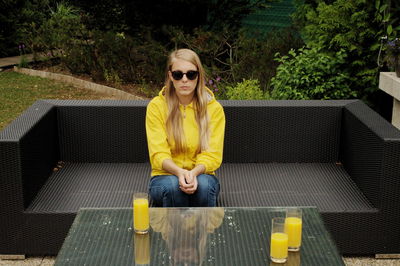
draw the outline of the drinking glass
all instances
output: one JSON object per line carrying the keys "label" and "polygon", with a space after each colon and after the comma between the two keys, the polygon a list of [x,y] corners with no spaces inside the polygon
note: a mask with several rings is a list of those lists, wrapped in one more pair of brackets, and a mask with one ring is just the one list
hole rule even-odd
{"label": "drinking glass", "polygon": [[133,207],[134,227],[134,231],[139,234],[144,234],[148,232],[149,226],[149,207],[148,194],[146,193],[134,193],[133,200]]}
{"label": "drinking glass", "polygon": [[288,236],[288,250],[291,251],[299,251],[300,249],[302,237],[302,210],[299,208],[288,208],[286,211],[285,227],[285,231]]}
{"label": "drinking glass", "polygon": [[277,217],[272,219],[271,239],[270,250],[270,256],[272,261],[276,263],[285,263],[287,259],[288,255],[288,237],[286,233],[285,232],[285,218],[284,218]]}
{"label": "drinking glass", "polygon": [[[284,264],[284,265],[289,266],[300,266],[301,264],[301,252],[290,252],[289,251],[287,260]],[[281,264],[277,263],[271,261],[269,265],[270,266],[277,266]]]}

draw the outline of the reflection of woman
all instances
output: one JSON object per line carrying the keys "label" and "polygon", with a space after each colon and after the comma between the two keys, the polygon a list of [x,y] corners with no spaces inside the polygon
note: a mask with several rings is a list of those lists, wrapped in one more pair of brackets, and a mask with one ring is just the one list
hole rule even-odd
{"label": "reflection of woman", "polygon": [[156,206],[170,207],[191,206],[216,206],[217,199],[219,192],[219,181],[214,175],[215,170],[219,168],[222,158],[225,124],[225,117],[222,106],[216,101],[212,92],[205,87],[205,74],[199,58],[195,52],[187,49],[181,49],[171,53],[169,58],[165,86],[160,92],[158,96],[151,100],[147,108],[146,119],[146,129],[150,159],[152,170],[152,178],[149,185],[150,195]]}
{"label": "reflection of woman", "polygon": [[201,265],[206,252],[207,234],[212,232],[222,224],[224,213],[223,208],[211,208],[189,209],[183,210],[179,209],[159,208],[151,210],[150,223],[153,230],[162,234],[162,238],[166,241],[171,257],[172,265]]}

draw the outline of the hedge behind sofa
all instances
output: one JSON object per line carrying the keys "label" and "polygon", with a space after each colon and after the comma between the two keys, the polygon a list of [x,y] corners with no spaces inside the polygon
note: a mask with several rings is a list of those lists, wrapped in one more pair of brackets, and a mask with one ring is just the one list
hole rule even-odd
{"label": "hedge behind sofa", "polygon": [[[356,100],[340,101],[222,101],[227,119],[224,149],[224,163],[217,173],[222,185],[219,206],[317,206],[326,224],[343,254],[400,253],[399,207],[400,153],[400,132],[360,101]],[[76,101],[40,100],[0,133],[0,236],[0,254],[27,254],[31,255],[56,254],[60,247],[76,214],[80,207],[130,207],[133,190],[146,191],[150,173],[144,124],[147,101]]]}

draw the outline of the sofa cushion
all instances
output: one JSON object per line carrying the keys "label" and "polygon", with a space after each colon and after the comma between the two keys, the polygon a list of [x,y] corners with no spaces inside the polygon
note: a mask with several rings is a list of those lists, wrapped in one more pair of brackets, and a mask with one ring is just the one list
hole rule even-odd
{"label": "sofa cushion", "polygon": [[219,172],[221,179],[222,190],[219,201],[222,206],[317,206],[320,212],[372,211],[374,208],[351,179],[342,166],[334,163],[265,163],[261,164],[223,164]]}
{"label": "sofa cushion", "polygon": [[[225,163],[217,172],[221,185],[221,191],[218,205],[227,207],[236,206],[317,206],[321,212],[356,211],[374,210],[372,206],[353,182],[342,166],[331,163],[270,163],[248,164],[233,164]],[[53,173],[27,210],[33,212],[76,212],[83,207],[131,207],[133,191],[147,191],[148,182],[150,178],[150,168],[148,163],[65,163],[62,167]]]}

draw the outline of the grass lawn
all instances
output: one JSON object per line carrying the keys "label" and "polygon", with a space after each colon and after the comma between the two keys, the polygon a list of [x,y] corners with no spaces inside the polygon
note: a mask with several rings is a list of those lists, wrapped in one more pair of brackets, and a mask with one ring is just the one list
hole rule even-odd
{"label": "grass lawn", "polygon": [[2,129],[38,99],[96,99],[111,98],[106,96],[89,90],[77,88],[63,83],[38,77],[31,76],[9,71],[0,72],[0,130]]}

